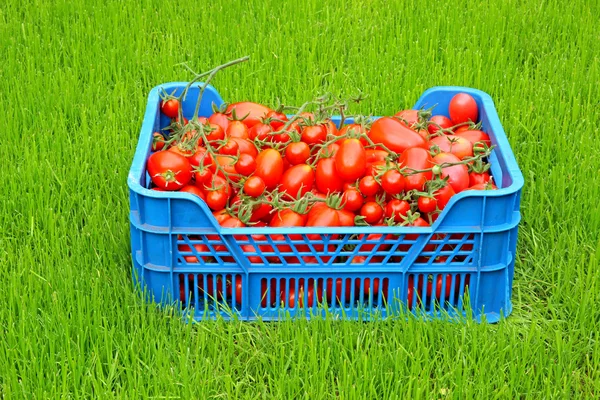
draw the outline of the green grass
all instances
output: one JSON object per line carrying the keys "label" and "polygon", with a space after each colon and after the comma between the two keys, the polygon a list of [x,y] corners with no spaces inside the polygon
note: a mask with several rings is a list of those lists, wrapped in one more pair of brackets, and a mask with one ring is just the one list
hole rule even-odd
{"label": "green grass", "polygon": [[[1,126],[0,259],[0,398],[344,398],[563,398],[600,396],[600,217],[597,206],[600,190],[598,126],[600,122],[600,36],[598,29],[599,3],[591,1],[504,1],[451,4],[444,2],[406,4],[384,1],[325,2],[320,0],[203,2],[142,0],[137,2],[9,0],[0,7],[0,106]],[[273,104],[278,96],[285,104],[299,104],[319,93],[354,94],[358,88],[371,96],[355,110],[381,116],[412,105],[424,90],[434,85],[461,85],[479,88],[491,94],[526,180],[513,295],[514,312],[506,321],[493,325],[379,321],[371,323],[307,321],[264,324],[209,322],[192,326],[143,304],[131,286],[127,177],[150,88],[164,82],[190,78],[177,63],[185,61],[196,69],[205,69],[248,54],[252,61],[221,73],[213,83],[227,101],[249,99]]]}

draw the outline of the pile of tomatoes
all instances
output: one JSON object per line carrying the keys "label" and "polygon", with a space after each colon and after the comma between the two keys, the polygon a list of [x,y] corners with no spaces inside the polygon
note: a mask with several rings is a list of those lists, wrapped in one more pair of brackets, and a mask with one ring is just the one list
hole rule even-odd
{"label": "pile of tomatoes", "polygon": [[289,117],[280,110],[274,110],[260,104],[249,102],[232,103],[209,116],[188,120],[181,116],[179,99],[171,98],[161,102],[161,111],[174,121],[165,132],[156,132],[147,166],[154,190],[190,192],[204,200],[221,225],[229,227],[256,226],[288,227],[293,226],[318,226],[391,225],[426,226],[433,222],[455,194],[467,190],[496,189],[485,160],[490,151],[490,137],[476,126],[479,111],[475,101],[469,94],[459,93],[450,101],[449,118],[442,115],[433,115],[427,110],[403,110],[392,116],[382,117],[372,121],[365,118],[337,127],[326,112],[301,112]]}
{"label": "pile of tomatoes", "polygon": [[[454,195],[466,190],[496,190],[487,160],[492,148],[490,137],[480,129],[478,104],[469,94],[459,93],[451,99],[447,116],[432,114],[432,110],[401,110],[394,115],[373,119],[356,117],[337,126],[330,117],[337,111],[345,111],[337,104],[313,103],[315,110],[307,113],[302,106],[289,116],[282,108],[272,109],[259,103],[241,102],[215,108],[209,117],[194,117],[189,120],[182,116],[180,99],[166,96],[161,103],[161,112],[173,122],[161,132],[155,132],[147,167],[153,190],[187,192],[200,197],[208,206],[222,227],[327,227],[365,225],[429,226],[435,221]],[[435,286],[438,299],[442,291],[442,280],[440,275],[437,281],[427,283],[428,297]],[[408,282],[409,299],[423,286],[421,282]],[[310,307],[316,288],[309,283],[306,287]],[[322,285],[317,288],[317,300],[321,300],[323,291],[332,292]],[[241,280],[235,282],[237,300],[241,300]],[[278,299],[272,287],[270,303],[285,299]],[[233,283],[228,281],[226,297],[231,296]],[[378,279],[373,288],[375,297],[380,287]],[[365,257],[357,256],[351,262],[364,262]],[[290,289],[288,303],[297,297]],[[335,284],[340,294],[342,280],[338,279]],[[324,245],[314,244],[315,250],[320,251]],[[301,300],[304,296],[304,285],[300,285]],[[364,244],[361,251],[366,251],[371,244]],[[291,256],[289,262],[298,262],[297,257]],[[189,256],[189,262],[199,261],[193,256]],[[224,293],[208,293],[222,298]],[[308,255],[301,261],[311,263]],[[266,293],[266,281],[262,290]],[[348,285],[346,297],[350,296]]]}

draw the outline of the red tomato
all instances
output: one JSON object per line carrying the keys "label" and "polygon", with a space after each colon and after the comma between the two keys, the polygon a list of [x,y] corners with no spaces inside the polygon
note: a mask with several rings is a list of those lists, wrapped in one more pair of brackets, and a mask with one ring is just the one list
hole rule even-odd
{"label": "red tomato", "polygon": [[213,176],[213,172],[208,168],[204,168],[200,170],[198,170],[194,173],[194,177],[196,182],[196,185],[201,188],[206,185],[209,185],[212,180]]}
{"label": "red tomato", "polygon": [[261,220],[265,220],[265,222],[269,222],[272,218],[273,214],[273,208],[271,204],[267,203],[261,203],[253,208],[252,214],[250,218],[250,222],[256,223]]}
{"label": "red tomato", "polygon": [[437,206],[436,202],[437,203],[435,198],[425,197],[426,196],[422,196],[418,198],[418,209],[423,213],[429,213],[435,211]]}
{"label": "red tomato", "polygon": [[205,200],[206,197],[203,191],[196,186],[191,184],[188,184],[180,189],[179,191],[181,192],[185,192],[193,194]]}
{"label": "red tomato", "polygon": [[478,118],[478,107],[474,98],[466,93],[459,93],[451,99],[449,106],[449,112],[450,118],[454,124],[458,124],[471,121],[475,123]]}
{"label": "red tomato", "polygon": [[[325,227],[340,226],[339,217],[337,210],[331,208],[325,205],[316,209],[313,207],[308,214],[308,218],[306,226],[318,226]],[[321,236],[316,235],[319,241]],[[308,235],[310,239],[311,235]]]}
{"label": "red tomato", "polygon": [[406,109],[408,110],[402,110],[395,114],[395,117],[399,118],[404,125],[410,128],[413,128],[419,121],[418,114],[418,110],[410,109]]}
{"label": "red tomato", "polygon": [[427,141],[420,135],[406,126],[395,118],[389,117],[383,117],[375,121],[371,127],[369,134],[370,139],[376,144],[382,144],[388,149],[397,153],[401,153],[408,149],[417,147],[425,149],[427,148]]}
{"label": "red tomato", "polygon": [[239,150],[239,146],[237,142],[232,140],[228,140],[226,143],[219,148],[218,153],[224,155],[230,155],[235,156],[238,154]]}
{"label": "red tomato", "polygon": [[362,143],[357,139],[346,139],[341,142],[340,147],[335,156],[335,164],[338,174],[343,180],[352,182],[360,178],[364,175],[366,167],[366,153]]}
{"label": "red tomato", "polygon": [[234,137],[244,139],[248,139],[249,137],[248,127],[241,121],[235,121],[230,122],[226,132],[226,136],[230,137]]}
{"label": "red tomato", "polygon": [[159,151],[163,149],[165,145],[165,142],[164,137],[161,133],[157,132],[153,132],[153,138],[151,147],[153,151]]}
{"label": "red tomato", "polygon": [[268,226],[275,227],[298,227],[305,226],[308,219],[308,214],[301,214],[296,212],[291,209],[283,209],[275,214],[275,215]]}
{"label": "red tomato", "polygon": [[243,188],[245,194],[252,197],[258,197],[264,193],[266,187],[264,182],[261,177],[255,176],[250,176],[245,182]]}
{"label": "red tomato", "polygon": [[375,176],[379,175],[382,170],[386,168],[387,161],[376,161],[375,163],[369,164],[365,171],[365,176],[368,175],[375,177]]}
{"label": "red tomato", "polygon": [[285,171],[282,177],[279,189],[281,193],[286,193],[288,197],[295,199],[303,196],[312,189],[315,174],[311,167],[305,164],[298,164]]}
{"label": "red tomato", "polygon": [[340,226],[354,226],[355,224],[355,215],[354,213],[350,211],[345,209],[340,209],[342,210],[338,210],[338,215]]}
{"label": "red tomato", "polygon": [[381,185],[383,189],[387,194],[391,195],[395,195],[400,193],[404,190],[405,184],[405,177],[396,170],[389,170],[382,175],[381,180]]}
{"label": "red tomato", "polygon": [[286,148],[285,153],[285,159],[287,159],[291,165],[303,164],[307,161],[310,156],[310,149],[307,143],[301,141],[301,142],[290,143]]}
{"label": "red tomato", "polygon": [[212,127],[212,124],[216,124],[222,128],[223,132],[226,132],[227,129],[230,121],[226,115],[222,113],[218,112],[216,112],[211,115],[208,119],[208,120]]}
{"label": "red tomato", "polygon": [[445,129],[451,128],[453,125],[452,121],[448,118],[442,115],[435,115],[430,118],[428,126],[428,130],[430,134],[435,134],[440,128]]}
{"label": "red tomato", "polygon": [[242,153],[238,156],[238,160],[235,164],[235,169],[237,173],[243,176],[249,176],[255,171],[256,167],[256,161],[254,157],[248,154]]}
{"label": "red tomato", "polygon": [[322,144],[326,140],[327,134],[327,130],[326,126],[322,125],[310,125],[302,127],[301,140],[311,146],[311,147],[318,144]]}
{"label": "red tomato", "polygon": [[340,192],[342,189],[343,181],[339,177],[336,168],[335,162],[333,158],[326,158],[318,161],[315,174],[316,178],[315,182],[317,189],[321,192],[326,194],[329,193]]}
{"label": "red tomato", "polygon": [[338,130],[336,125],[332,120],[328,119],[324,124],[326,127],[326,131],[328,135],[337,136],[339,136]]}
{"label": "red tomato", "polygon": [[398,162],[401,167],[405,167],[409,170],[405,171],[410,175],[405,176],[405,190],[412,190],[414,189],[422,191],[426,181],[432,178],[432,171],[414,173],[410,170],[419,170],[428,169],[432,167],[434,163],[428,151],[422,148],[412,148],[405,151],[400,157]]}
{"label": "red tomato", "polygon": [[374,196],[380,191],[380,186],[373,176],[366,176],[359,180],[359,189],[361,193],[365,196]]}
{"label": "red tomato", "polygon": [[457,136],[468,140],[473,144],[480,141],[485,143],[489,146],[491,146],[491,141],[489,136],[484,132],[480,130],[469,130],[468,128],[464,130],[455,134]]}
{"label": "red tomato", "polygon": [[342,196],[342,204],[344,205],[344,209],[350,211],[354,212],[359,210],[363,204],[363,197],[361,193],[356,188],[350,188],[345,190]]}
{"label": "red tomato", "polygon": [[281,179],[283,172],[283,161],[279,151],[272,149],[265,149],[260,153],[256,159],[257,168],[256,168],[255,175],[261,177],[265,183],[268,190],[273,190],[277,186]]}
{"label": "red tomato", "polygon": [[387,151],[378,149],[367,149],[366,152],[366,157],[367,167],[371,164],[372,164],[376,162],[385,162],[386,158],[390,155]]}
{"label": "red tomato", "polygon": [[161,108],[162,113],[166,116],[170,118],[178,118],[179,108],[180,105],[178,100],[176,99],[168,99],[168,100],[161,102],[160,108]]}
{"label": "red tomato", "polygon": [[360,211],[360,215],[364,217],[365,221],[369,224],[376,224],[384,216],[384,212],[381,206],[377,203],[373,201],[369,201],[362,206]]}
{"label": "red tomato", "polygon": [[402,222],[403,218],[401,217],[406,217],[410,209],[410,205],[407,201],[403,200],[396,199],[392,199],[386,204],[385,209],[385,218],[393,218],[395,222]]}
{"label": "red tomato", "polygon": [[[455,165],[442,168],[442,177],[444,178],[448,177],[448,182],[457,194],[469,187],[469,177],[467,165]],[[440,153],[433,158],[433,162],[439,165],[445,163],[455,163],[460,162],[460,159],[454,155],[449,153]]]}
{"label": "red tomato", "polygon": [[287,116],[283,113],[272,110],[268,112],[266,116],[269,120],[269,124],[273,130],[273,131],[277,131],[281,129],[285,124],[288,120]]}
{"label": "red tomato", "polygon": [[465,190],[496,190],[498,189],[496,185],[494,183],[490,182],[486,183],[480,183],[470,187],[467,189]]}
{"label": "red tomato", "polygon": [[242,122],[249,128],[261,122],[261,119],[265,118],[270,111],[272,111],[271,109],[263,105],[257,103],[249,102],[237,102],[239,103],[230,104],[227,108],[225,112],[228,116],[232,115],[234,109],[235,109],[236,117],[240,118],[244,118]]}
{"label": "red tomato", "polygon": [[206,202],[210,209],[214,211],[224,209],[227,203],[228,197],[224,190],[209,190],[206,195]]}
{"label": "red tomato", "polygon": [[487,172],[479,173],[473,172],[469,173],[469,187],[472,187],[478,184],[484,184],[490,181],[491,177],[489,173],[490,172],[485,171]]}
{"label": "red tomato", "polygon": [[436,199],[437,203],[437,207],[441,210],[443,210],[446,206],[450,199],[450,198],[456,194],[454,190],[450,184],[448,184],[442,188],[437,190],[434,194],[434,196]]}
{"label": "red tomato", "polygon": [[335,142],[330,144],[326,147],[320,149],[318,155],[319,158],[328,158],[335,157],[341,145],[337,142]]}
{"label": "red tomato", "polygon": [[225,156],[219,155],[216,157],[216,161],[220,168],[221,169],[217,169],[216,165],[210,167],[212,168],[213,174],[217,174],[219,176],[224,178],[226,174],[227,177],[233,181],[237,182],[241,178],[237,174],[235,167],[235,159],[230,156]]}
{"label": "red tomato", "polygon": [[248,129],[248,138],[251,140],[258,139],[264,141],[268,141],[272,140],[272,136],[268,135],[273,132],[270,125],[261,122],[257,124]]}
{"label": "red tomato", "polygon": [[191,156],[187,158],[190,163],[192,167],[199,167],[201,163],[205,166],[208,166],[212,164],[211,160],[211,156],[210,153],[206,155],[206,149],[203,147],[198,147],[195,153]]}
{"label": "red tomato", "polygon": [[352,135],[367,134],[367,130],[363,125],[355,123],[345,125],[337,132],[336,136],[345,136]]}
{"label": "red tomato", "polygon": [[242,154],[248,154],[255,158],[258,156],[258,151],[256,147],[253,142],[244,139],[238,138],[229,138],[229,141],[232,141],[238,144],[239,153]]}
{"label": "red tomato", "polygon": [[451,135],[442,135],[434,138],[430,141],[431,145],[437,145],[441,152],[450,153],[454,154],[461,160],[468,157],[473,157],[473,144],[466,139],[459,136]]}
{"label": "red tomato", "polygon": [[205,133],[206,140],[209,142],[215,142],[213,141],[223,140],[225,137],[225,132],[221,126],[213,123],[210,123],[209,125],[211,129],[210,133]]}
{"label": "red tomato", "polygon": [[167,151],[161,151],[151,154],[148,159],[147,166],[148,172],[154,184],[161,189],[170,190],[177,190],[189,183],[192,177],[192,169],[191,165],[187,159],[181,155]]}

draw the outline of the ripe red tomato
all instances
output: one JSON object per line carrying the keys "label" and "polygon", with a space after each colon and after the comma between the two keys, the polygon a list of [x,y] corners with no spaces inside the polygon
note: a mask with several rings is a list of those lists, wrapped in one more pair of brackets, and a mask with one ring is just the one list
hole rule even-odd
{"label": "ripe red tomato", "polygon": [[348,188],[343,192],[342,199],[342,204],[344,205],[344,209],[353,212],[358,211],[362,207],[363,203],[363,197],[360,191],[355,188]]}
{"label": "ripe red tomato", "polygon": [[397,153],[401,153],[408,149],[417,147],[427,149],[427,141],[420,135],[396,119],[391,117],[383,117],[376,120],[371,127],[369,134],[370,139],[376,144],[382,144],[388,149]]}
{"label": "ripe red tomato", "polygon": [[419,122],[418,115],[418,110],[410,109],[406,109],[408,110],[402,110],[395,114],[395,117],[399,118],[404,125],[410,128],[412,128]]}
{"label": "ripe red tomato", "polygon": [[273,131],[270,125],[260,122],[248,129],[248,138],[251,140],[258,139],[264,141],[271,141],[273,137],[269,135]]}
{"label": "ripe red tomato", "polygon": [[258,151],[254,143],[248,140],[239,138],[229,138],[228,141],[232,141],[238,144],[239,153],[242,154],[248,154],[255,158],[258,156]]}
{"label": "ripe red tomato", "polygon": [[201,188],[206,185],[209,185],[212,180],[213,176],[213,172],[208,168],[203,168],[195,171],[194,176],[196,183],[197,186]]}
{"label": "ripe red tomato", "polygon": [[[308,214],[301,214],[296,212],[291,209],[283,209],[275,214],[269,225],[269,226],[274,227],[298,227],[305,226],[308,219]],[[297,240],[296,238],[291,240]]]}
{"label": "ripe red tomato", "polygon": [[230,121],[228,118],[228,116],[224,114],[219,112],[214,112],[208,119],[209,123],[218,125],[222,128],[225,133],[227,129]]}
{"label": "ripe red tomato", "polygon": [[450,153],[454,154],[461,160],[468,157],[473,157],[473,144],[466,139],[459,136],[451,135],[445,135],[434,138],[430,141],[431,145],[437,145],[441,152]]}
{"label": "ripe red tomato", "polygon": [[272,110],[268,112],[266,116],[269,120],[269,124],[273,130],[273,131],[277,131],[281,129],[285,124],[288,120],[287,116],[283,113]]}
{"label": "ripe red tomato", "polygon": [[489,136],[484,132],[480,130],[472,130],[466,129],[455,134],[455,135],[462,138],[466,139],[473,144],[480,141],[485,143],[489,146],[491,146],[491,141]]}
{"label": "ripe red tomato", "polygon": [[338,151],[335,156],[335,165],[339,177],[346,181],[354,181],[360,178],[364,175],[366,167],[366,152],[361,142],[357,139],[344,139],[341,143]]}
{"label": "ripe red tomato", "polygon": [[350,211],[345,209],[340,209],[342,210],[338,210],[338,215],[340,226],[354,226],[355,224],[355,215],[354,213]]}
{"label": "ripe red tomato", "polygon": [[261,177],[265,183],[268,190],[273,190],[277,186],[281,179],[283,172],[283,161],[279,151],[272,149],[265,149],[260,153],[256,159],[257,168],[256,168],[255,175]]}
{"label": "ripe red tomato", "polygon": [[361,178],[359,182],[359,189],[361,193],[365,196],[374,196],[380,191],[380,186],[373,176],[366,176]]}
{"label": "ripe red tomato", "polygon": [[286,193],[288,198],[296,199],[303,196],[312,189],[315,175],[314,172],[310,166],[305,164],[298,164],[285,171],[282,177],[279,189],[281,193]]}
{"label": "ripe red tomato", "polygon": [[384,216],[384,211],[382,207],[377,203],[373,201],[368,201],[362,206],[360,211],[360,215],[364,217],[365,221],[369,224],[376,224]]}
{"label": "ripe red tomato", "polygon": [[435,198],[425,197],[426,196],[422,196],[418,198],[418,206],[419,210],[423,213],[429,213],[435,211],[437,206],[437,202]]}
{"label": "ripe red tomato", "polygon": [[168,100],[161,102],[160,108],[161,108],[162,113],[166,116],[170,118],[178,118],[179,108],[180,105],[178,100],[176,99],[168,99]]}
{"label": "ripe red tomato", "polygon": [[168,151],[160,151],[150,155],[147,164],[147,169],[153,183],[158,187],[165,190],[177,190],[189,183],[192,177],[192,167],[186,157],[176,153]]}
{"label": "ripe red tomato", "polygon": [[300,141],[302,142],[298,142],[290,143],[286,148],[285,153],[285,157],[291,165],[303,164],[307,161],[310,156],[310,149],[307,143]]}
{"label": "ripe red tomato", "polygon": [[457,93],[451,100],[449,104],[449,112],[450,118],[454,124],[458,124],[471,121],[475,123],[478,119],[478,107],[474,98],[466,93]]}
{"label": "ripe red tomato", "polygon": [[[467,165],[454,165],[452,166],[442,168],[442,177],[444,178],[448,177],[448,182],[457,194],[469,187],[469,177]],[[449,153],[440,153],[433,158],[433,162],[439,165],[445,163],[455,163],[460,162],[460,159],[454,155]]]}
{"label": "ripe red tomato", "polygon": [[456,194],[454,190],[450,184],[448,184],[442,188],[437,190],[434,194],[434,196],[437,202],[437,206],[440,210],[444,209],[451,198],[453,196]]}
{"label": "ripe red tomato", "polygon": [[430,134],[435,134],[440,128],[445,129],[451,128],[453,125],[452,121],[448,118],[442,115],[435,115],[430,118],[428,126],[428,130]]}
{"label": "ripe red tomato", "polygon": [[488,183],[480,183],[470,187],[465,190],[496,190],[498,189],[496,185],[495,184],[491,182],[486,182]]}
{"label": "ripe red tomato", "polygon": [[224,190],[218,189],[220,190],[211,190],[207,191],[206,198],[206,202],[210,209],[214,211],[218,211],[219,210],[224,209],[227,203],[228,197]]}
{"label": "ripe red tomato", "polygon": [[235,109],[236,117],[241,118],[245,117],[242,122],[249,128],[261,122],[261,119],[265,118],[270,111],[272,111],[271,109],[263,105],[257,103],[249,102],[237,102],[229,105],[224,113],[230,116],[232,115],[234,109]]}
{"label": "ripe red tomato", "polygon": [[325,142],[327,135],[327,129],[325,125],[310,125],[302,127],[301,140],[311,146],[311,147],[316,145]]}
{"label": "ripe red tomato", "polygon": [[252,197],[256,198],[263,194],[266,187],[264,182],[261,177],[255,176],[250,176],[245,182],[243,187],[244,193]]}
{"label": "ripe red tomato", "polygon": [[[325,205],[317,208],[314,207],[309,211],[306,226],[318,226],[325,227],[340,226],[339,217],[337,210],[331,208]],[[316,235],[318,240],[320,240],[320,236]],[[308,234],[309,238],[312,236]]]}
{"label": "ripe red tomato", "polygon": [[249,137],[248,127],[241,121],[235,120],[230,122],[228,127],[226,131],[226,136],[244,139],[248,139]]}
{"label": "ripe red tomato", "polygon": [[398,199],[392,199],[386,204],[385,209],[385,218],[393,218],[395,222],[402,222],[404,216],[405,218],[410,210],[410,205],[407,201]]}
{"label": "ripe red tomato", "polygon": [[400,193],[404,190],[405,184],[405,177],[396,170],[389,170],[383,174],[381,178],[381,185],[383,189],[387,194],[391,195],[395,195]]}
{"label": "ripe red tomato", "polygon": [[422,148],[415,147],[406,150],[400,157],[398,161],[400,167],[404,167],[408,168],[407,172],[409,175],[405,176],[405,190],[412,190],[414,189],[422,191],[426,181],[432,178],[432,171],[414,173],[410,170],[422,170],[431,168],[434,164],[432,159],[428,151]]}
{"label": "ripe red tomato", "polygon": [[235,169],[237,173],[243,176],[248,176],[252,174],[256,169],[256,161],[254,157],[248,154],[242,153],[238,156],[238,160],[235,165]]}
{"label": "ripe red tomato", "polygon": [[210,132],[205,134],[206,139],[208,142],[212,142],[220,140],[223,140],[225,137],[225,132],[221,126],[210,122],[209,126],[212,130]]}
{"label": "ripe red tomato", "polygon": [[193,194],[205,200],[206,197],[203,191],[196,186],[192,184],[187,184],[187,185],[183,187],[178,191],[183,192],[185,192]]}
{"label": "ripe red tomato", "polygon": [[367,130],[364,125],[359,124],[355,123],[345,125],[337,132],[336,136],[346,136],[350,134],[352,135],[367,134]]}
{"label": "ripe red tomato", "polygon": [[315,174],[316,178],[315,183],[318,190],[322,193],[330,193],[339,192],[342,190],[343,182],[339,177],[336,168],[334,158],[326,158],[318,161]]}
{"label": "ripe red tomato", "polygon": [[161,133],[157,132],[153,132],[153,138],[151,147],[153,151],[159,151],[163,149],[165,145],[165,142],[164,137]]}
{"label": "ripe red tomato", "polygon": [[239,146],[237,142],[232,140],[228,140],[227,142],[218,149],[219,154],[236,156],[238,154],[239,150]]}
{"label": "ripe red tomato", "polygon": [[487,172],[479,173],[473,172],[469,173],[469,187],[476,186],[474,185],[480,184],[484,184],[488,182],[491,178],[490,174],[486,171]]}

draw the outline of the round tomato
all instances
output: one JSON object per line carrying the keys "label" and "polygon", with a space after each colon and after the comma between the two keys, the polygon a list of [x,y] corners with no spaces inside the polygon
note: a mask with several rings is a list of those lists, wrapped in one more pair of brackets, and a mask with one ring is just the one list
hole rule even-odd
{"label": "round tomato", "polygon": [[345,209],[340,209],[342,210],[338,210],[338,215],[340,226],[354,226],[355,224],[355,215],[354,213],[350,211]]}
{"label": "round tomato", "polygon": [[358,211],[362,207],[363,203],[363,197],[360,191],[355,188],[348,188],[343,192],[342,199],[342,204],[344,205],[344,209],[353,212]]}
{"label": "round tomato", "polygon": [[327,129],[325,125],[310,125],[302,127],[301,140],[310,146],[314,146],[318,144],[325,142],[327,135]]}
{"label": "round tomato", "polygon": [[228,141],[232,141],[236,143],[237,143],[240,155],[241,154],[248,154],[255,158],[258,156],[258,151],[254,143],[248,140],[239,138],[229,138]]}
{"label": "round tomato", "polygon": [[[457,194],[469,187],[469,177],[467,165],[458,164],[460,165],[447,166],[442,168],[442,178],[448,177],[448,182]],[[456,163],[460,162],[460,159],[454,155],[449,153],[440,153],[433,158],[433,163],[440,165],[446,163]]]}
{"label": "round tomato", "polygon": [[365,196],[374,196],[380,191],[380,186],[373,176],[366,176],[359,180],[359,189],[361,193]]}
{"label": "round tomato", "polygon": [[311,190],[314,182],[314,172],[310,166],[305,164],[298,164],[290,168],[282,175],[279,191],[287,194],[287,196],[293,199],[299,198]]}
{"label": "round tomato", "polygon": [[406,126],[397,119],[390,117],[383,117],[376,120],[371,127],[369,134],[370,139],[376,144],[382,144],[388,149],[397,153],[401,153],[410,148],[427,148],[427,142],[422,136]]}
{"label": "round tomato", "polygon": [[339,192],[342,190],[343,182],[339,177],[336,168],[335,162],[333,158],[326,158],[318,161],[316,168],[315,178],[315,183],[318,190],[322,193],[329,194],[327,193]]}
{"label": "round tomato", "polygon": [[250,176],[245,182],[243,188],[245,194],[252,197],[258,197],[264,193],[266,187],[264,182],[261,177],[255,176]]}
{"label": "round tomato", "polygon": [[241,121],[234,120],[230,122],[226,132],[226,136],[230,137],[234,137],[244,139],[248,139],[249,135],[248,131],[248,127]]}
{"label": "round tomato", "polygon": [[249,102],[237,102],[229,105],[225,112],[228,116],[232,116],[234,109],[237,118],[244,118],[242,122],[249,128],[261,122],[261,119],[265,118],[270,111],[272,111],[271,109],[263,105],[257,103]]}
{"label": "round tomato", "polygon": [[254,157],[248,154],[241,153],[238,158],[237,162],[235,164],[235,169],[237,173],[243,176],[249,176],[255,171],[256,167],[256,161]]}
{"label": "round tomato", "polygon": [[301,214],[296,212],[291,209],[283,209],[275,214],[269,225],[269,226],[274,227],[298,227],[305,226],[308,219],[307,214]]}
{"label": "round tomato", "polygon": [[469,187],[476,186],[474,185],[480,184],[484,184],[490,181],[491,177],[489,173],[490,172],[485,171],[487,172],[479,173],[473,172],[469,173]]}
{"label": "round tomato", "polygon": [[227,203],[228,197],[224,190],[209,190],[206,195],[206,200],[205,200],[207,204],[211,210],[216,211],[224,209]]}
{"label": "round tomato", "polygon": [[186,157],[176,153],[168,151],[160,151],[150,155],[147,164],[147,169],[153,183],[159,188],[167,190],[177,190],[189,183],[192,177],[192,167]]}
{"label": "round tomato", "polygon": [[401,173],[396,170],[387,170],[381,177],[381,185],[383,189],[387,194],[391,195],[395,195],[400,193],[404,190],[405,184],[405,180]]}
{"label": "round tomato", "polygon": [[170,118],[176,118],[178,117],[180,102],[176,99],[168,99],[168,100],[161,102],[161,106],[160,106],[162,113],[166,116]]}
{"label": "round tomato", "polygon": [[157,132],[153,132],[153,138],[151,147],[153,151],[159,151],[163,149],[165,145],[165,142],[164,137],[161,133]]}
{"label": "round tomato", "polygon": [[452,197],[456,194],[453,188],[450,184],[448,184],[442,188],[435,191],[434,196],[436,200],[437,206],[440,210],[443,210]]}
{"label": "round tomato", "polygon": [[411,190],[415,189],[421,191],[424,189],[425,181],[432,179],[432,172],[430,171],[414,173],[413,170],[421,170],[430,169],[434,164],[432,159],[428,151],[422,148],[415,147],[407,150],[401,155],[398,162],[400,166],[406,168],[405,173],[407,174],[405,177],[405,190]]}
{"label": "round tomato", "polygon": [[468,122],[477,122],[478,116],[478,107],[474,98],[466,93],[457,93],[451,100],[449,104],[449,112],[450,118],[454,124],[458,124]]}
{"label": "round tomato", "polygon": [[256,159],[257,168],[256,168],[255,175],[261,177],[265,183],[268,190],[272,190],[276,188],[281,179],[283,172],[283,161],[279,151],[272,149],[265,149],[260,153]]}
{"label": "round tomato", "polygon": [[273,110],[272,110],[268,112],[266,116],[269,120],[269,124],[273,130],[273,131],[277,131],[281,129],[285,124],[288,120],[287,116],[284,114],[280,112]]}
{"label": "round tomato", "polygon": [[407,201],[398,199],[392,199],[386,204],[385,209],[385,218],[393,218],[394,222],[402,222],[404,216],[405,218],[410,210],[410,205]]}
{"label": "round tomato", "polygon": [[219,112],[215,112],[208,118],[208,122],[212,125],[212,124],[216,124],[222,128],[223,132],[226,132],[227,129],[230,121],[227,116],[227,115],[224,114]]}
{"label": "round tomato", "polygon": [[344,139],[341,143],[338,151],[335,156],[335,164],[338,174],[343,180],[352,182],[360,178],[364,175],[366,167],[366,153],[362,143],[357,139]]}
{"label": "round tomato", "polygon": [[428,125],[428,130],[430,134],[435,134],[440,128],[443,129],[447,129],[452,127],[453,125],[452,121],[449,118],[442,115],[435,115],[430,118]]}
{"label": "round tomato", "polygon": [[261,122],[256,124],[248,130],[248,138],[252,140],[257,139],[264,141],[272,140],[272,136],[269,135],[273,131],[271,126],[267,124]]}
{"label": "round tomato", "polygon": [[364,125],[355,123],[345,125],[337,132],[336,136],[349,136],[347,135],[355,136],[363,134],[367,134],[367,130]]}
{"label": "round tomato", "polygon": [[442,135],[434,138],[430,141],[431,145],[437,145],[441,152],[450,153],[454,154],[461,160],[468,157],[472,157],[474,155],[473,150],[473,144],[466,139],[459,136],[451,135]]}
{"label": "round tomato", "polygon": [[204,192],[196,186],[191,184],[188,184],[180,189],[179,191],[181,192],[185,192],[193,194],[205,200],[206,197]]}
{"label": "round tomato", "polygon": [[377,203],[373,201],[368,201],[361,207],[360,214],[368,224],[376,224],[384,216],[384,212],[381,206]]}
{"label": "round tomato", "polygon": [[209,127],[211,128],[210,132],[206,133],[205,132],[206,141],[210,142],[222,140],[225,138],[225,132],[221,126],[210,122]]}
{"label": "round tomato", "polygon": [[228,140],[226,143],[219,148],[218,153],[224,155],[230,155],[234,156],[238,154],[239,150],[239,146],[238,143],[232,140]]}
{"label": "round tomato", "polygon": [[418,110],[410,109],[406,109],[408,110],[402,110],[395,114],[395,117],[400,119],[402,123],[406,126],[410,128],[413,128],[419,121],[418,114]]}
{"label": "round tomato", "polygon": [[290,143],[286,148],[285,153],[285,157],[291,165],[303,164],[307,161],[310,156],[310,149],[307,143],[300,141],[302,142],[298,142]]}
{"label": "round tomato", "polygon": [[435,211],[437,206],[436,202],[437,203],[435,198],[434,198],[422,196],[418,198],[418,206],[419,210],[423,213],[429,213]]}

